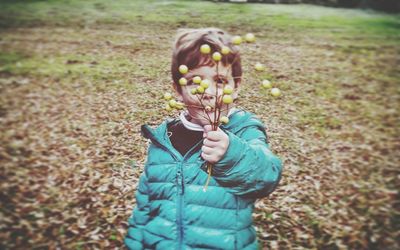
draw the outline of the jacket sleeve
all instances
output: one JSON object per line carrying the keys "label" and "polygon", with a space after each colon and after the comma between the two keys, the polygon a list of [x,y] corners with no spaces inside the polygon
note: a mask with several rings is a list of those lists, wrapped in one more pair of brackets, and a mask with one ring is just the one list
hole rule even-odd
{"label": "jacket sleeve", "polygon": [[129,226],[127,235],[125,239],[125,244],[129,250],[133,250],[140,249],[144,249],[143,242],[143,228],[149,220],[149,213],[148,190],[148,183],[147,178],[144,171],[140,178],[138,188],[136,192],[136,207],[134,208],[132,216],[129,218],[128,222]]}
{"label": "jacket sleeve", "polygon": [[221,185],[229,188],[230,192],[236,195],[245,195],[250,198],[260,198],[265,197],[274,191],[281,178],[282,168],[281,160],[270,151],[266,136],[265,129],[258,126],[252,126],[244,129],[244,131],[236,135],[229,131],[225,131],[229,137],[229,145],[225,154],[221,160],[214,165],[213,170],[213,176]]}

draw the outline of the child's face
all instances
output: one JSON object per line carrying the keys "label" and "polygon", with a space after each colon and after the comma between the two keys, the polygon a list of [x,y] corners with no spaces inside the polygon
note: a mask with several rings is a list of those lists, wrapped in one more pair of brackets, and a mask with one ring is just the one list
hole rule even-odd
{"label": "child's face", "polygon": [[[191,122],[204,126],[208,124],[207,115],[214,121],[214,111],[206,112],[201,105],[215,107],[215,94],[218,93],[218,97],[222,95],[224,86],[231,86],[234,90],[231,96],[236,99],[238,90],[235,88],[235,84],[231,72],[231,67],[220,64],[218,66],[218,75],[216,66],[201,66],[190,71],[183,76],[188,80],[186,87],[181,85],[182,93],[177,93],[185,104],[192,119]],[[196,76],[200,76],[202,80],[207,79],[210,83],[209,87],[205,91],[205,95],[195,95],[191,94],[191,90],[198,87],[200,85],[192,82],[192,78]],[[231,105],[227,106],[225,103],[221,109],[221,116],[228,114]]]}

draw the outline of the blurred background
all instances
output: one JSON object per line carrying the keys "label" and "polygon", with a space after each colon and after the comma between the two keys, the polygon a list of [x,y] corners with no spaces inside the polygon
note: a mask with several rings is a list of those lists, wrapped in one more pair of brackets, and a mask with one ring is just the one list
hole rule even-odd
{"label": "blurred background", "polygon": [[221,2],[233,2],[254,3],[258,3],[281,4],[298,4],[302,3],[307,4],[314,4],[333,7],[346,8],[362,8],[364,9],[369,8],[389,12],[400,12],[400,2],[396,0],[214,0]]}
{"label": "blurred background", "polygon": [[[283,160],[284,168],[282,181],[276,191],[267,198],[257,201],[253,217],[262,249],[400,249],[399,206],[400,123],[399,119],[400,79],[400,28],[399,1],[382,0],[280,1],[153,1],[57,0],[1,1],[0,8],[0,249],[122,249],[128,219],[135,204],[134,194],[138,177],[143,170],[148,144],[140,135],[140,124],[156,125],[167,117],[178,115],[164,110],[163,92],[172,92],[170,68],[172,43],[178,28],[220,27],[233,35],[255,34],[257,42],[240,45],[244,75],[238,106],[257,114],[266,123],[271,149]],[[274,98],[260,84],[266,78],[282,91],[282,97]],[[257,62],[265,64],[265,72],[256,72],[253,66]]]}

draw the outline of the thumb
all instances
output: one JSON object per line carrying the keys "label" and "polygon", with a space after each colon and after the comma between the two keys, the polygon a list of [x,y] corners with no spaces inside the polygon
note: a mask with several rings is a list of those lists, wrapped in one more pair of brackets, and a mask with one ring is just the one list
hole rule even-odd
{"label": "thumb", "polygon": [[207,136],[207,132],[212,131],[212,126],[210,125],[206,125],[202,128],[204,129],[203,137],[206,137]]}
{"label": "thumb", "polygon": [[207,132],[212,131],[212,126],[210,125],[206,125],[202,128],[204,128],[204,132]]}

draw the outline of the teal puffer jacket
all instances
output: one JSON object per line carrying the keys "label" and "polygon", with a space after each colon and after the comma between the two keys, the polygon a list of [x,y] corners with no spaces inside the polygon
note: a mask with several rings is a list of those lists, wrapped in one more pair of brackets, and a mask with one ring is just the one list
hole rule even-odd
{"label": "teal puffer jacket", "polygon": [[230,122],[220,128],[229,136],[230,142],[227,151],[222,159],[214,165],[208,189],[204,193],[203,188],[207,178],[205,161],[200,156],[201,152],[202,140],[183,156],[173,147],[167,135],[167,125],[178,120],[167,120],[154,130],[145,125],[141,127],[143,135],[151,141],[148,151],[148,158],[136,192],[136,206],[129,220],[128,234],[125,239],[126,246],[130,249],[242,249],[257,249],[256,232],[252,225],[252,213],[256,199],[267,196],[275,189],[281,177],[281,160],[270,151],[263,123],[252,114],[242,110],[237,110],[230,115]]}

